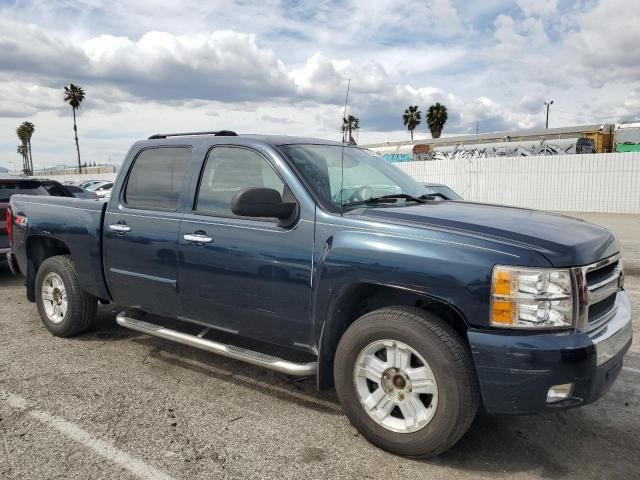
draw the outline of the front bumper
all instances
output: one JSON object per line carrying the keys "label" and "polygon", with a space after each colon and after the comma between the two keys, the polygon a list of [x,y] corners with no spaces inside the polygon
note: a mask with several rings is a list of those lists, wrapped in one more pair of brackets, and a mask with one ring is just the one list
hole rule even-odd
{"label": "front bumper", "polygon": [[[595,401],[607,392],[622,367],[622,359],[632,343],[632,326],[629,298],[627,292],[621,291],[617,294],[617,313],[596,336],[579,331],[568,333],[542,333],[469,331],[468,335],[477,371],[485,409],[490,413],[511,414],[526,414],[562,408],[569,408]],[[570,398],[554,403],[547,403],[547,394],[551,386],[574,382],[574,388]]]}

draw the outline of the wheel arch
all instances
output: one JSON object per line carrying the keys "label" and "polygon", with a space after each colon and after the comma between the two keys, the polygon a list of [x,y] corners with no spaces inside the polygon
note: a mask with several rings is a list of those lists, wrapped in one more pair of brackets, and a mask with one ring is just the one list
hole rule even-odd
{"label": "wheel arch", "polygon": [[330,299],[318,346],[318,369],[317,378],[318,388],[323,389],[330,388],[334,385],[333,372],[333,362],[337,346],[342,336],[349,326],[364,314],[381,308],[395,306],[415,307],[436,314],[452,326],[460,335],[463,340],[467,343],[467,332],[469,325],[463,314],[453,305],[443,300],[418,291],[392,285],[369,283],[359,283],[346,286],[334,292]]}
{"label": "wheel arch", "polygon": [[26,277],[27,297],[30,302],[35,302],[35,284],[36,276],[41,264],[48,258],[59,255],[71,255],[71,251],[66,243],[54,237],[36,235],[28,237],[26,244],[27,259],[27,273]]}

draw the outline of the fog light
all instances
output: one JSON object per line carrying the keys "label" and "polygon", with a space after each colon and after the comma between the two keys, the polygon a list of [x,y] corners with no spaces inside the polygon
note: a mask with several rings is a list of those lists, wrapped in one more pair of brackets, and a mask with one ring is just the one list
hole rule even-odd
{"label": "fog light", "polygon": [[547,397],[547,403],[554,403],[559,401],[564,400],[570,397],[572,393],[574,385],[573,383],[564,384],[558,385],[553,386],[549,389]]}

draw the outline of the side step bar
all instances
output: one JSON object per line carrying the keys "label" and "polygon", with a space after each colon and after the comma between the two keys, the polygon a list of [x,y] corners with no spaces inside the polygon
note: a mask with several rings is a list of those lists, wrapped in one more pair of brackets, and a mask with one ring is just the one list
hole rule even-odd
{"label": "side step bar", "polygon": [[124,311],[116,315],[116,321],[120,326],[153,336],[169,340],[251,364],[293,376],[306,376],[317,375],[317,362],[303,363],[295,363],[263,353],[253,351],[232,345],[228,345],[193,335],[184,333],[158,325],[139,320],[127,316]]}

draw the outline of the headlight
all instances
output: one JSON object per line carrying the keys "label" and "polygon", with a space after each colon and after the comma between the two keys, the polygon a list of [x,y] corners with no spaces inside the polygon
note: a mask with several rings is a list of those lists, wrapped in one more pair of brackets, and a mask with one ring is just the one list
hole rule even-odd
{"label": "headlight", "polygon": [[491,308],[490,322],[492,326],[511,328],[539,328],[543,329],[564,328],[573,326],[573,302],[571,274],[570,270],[547,269],[536,269],[517,267],[495,266],[493,270]]}

